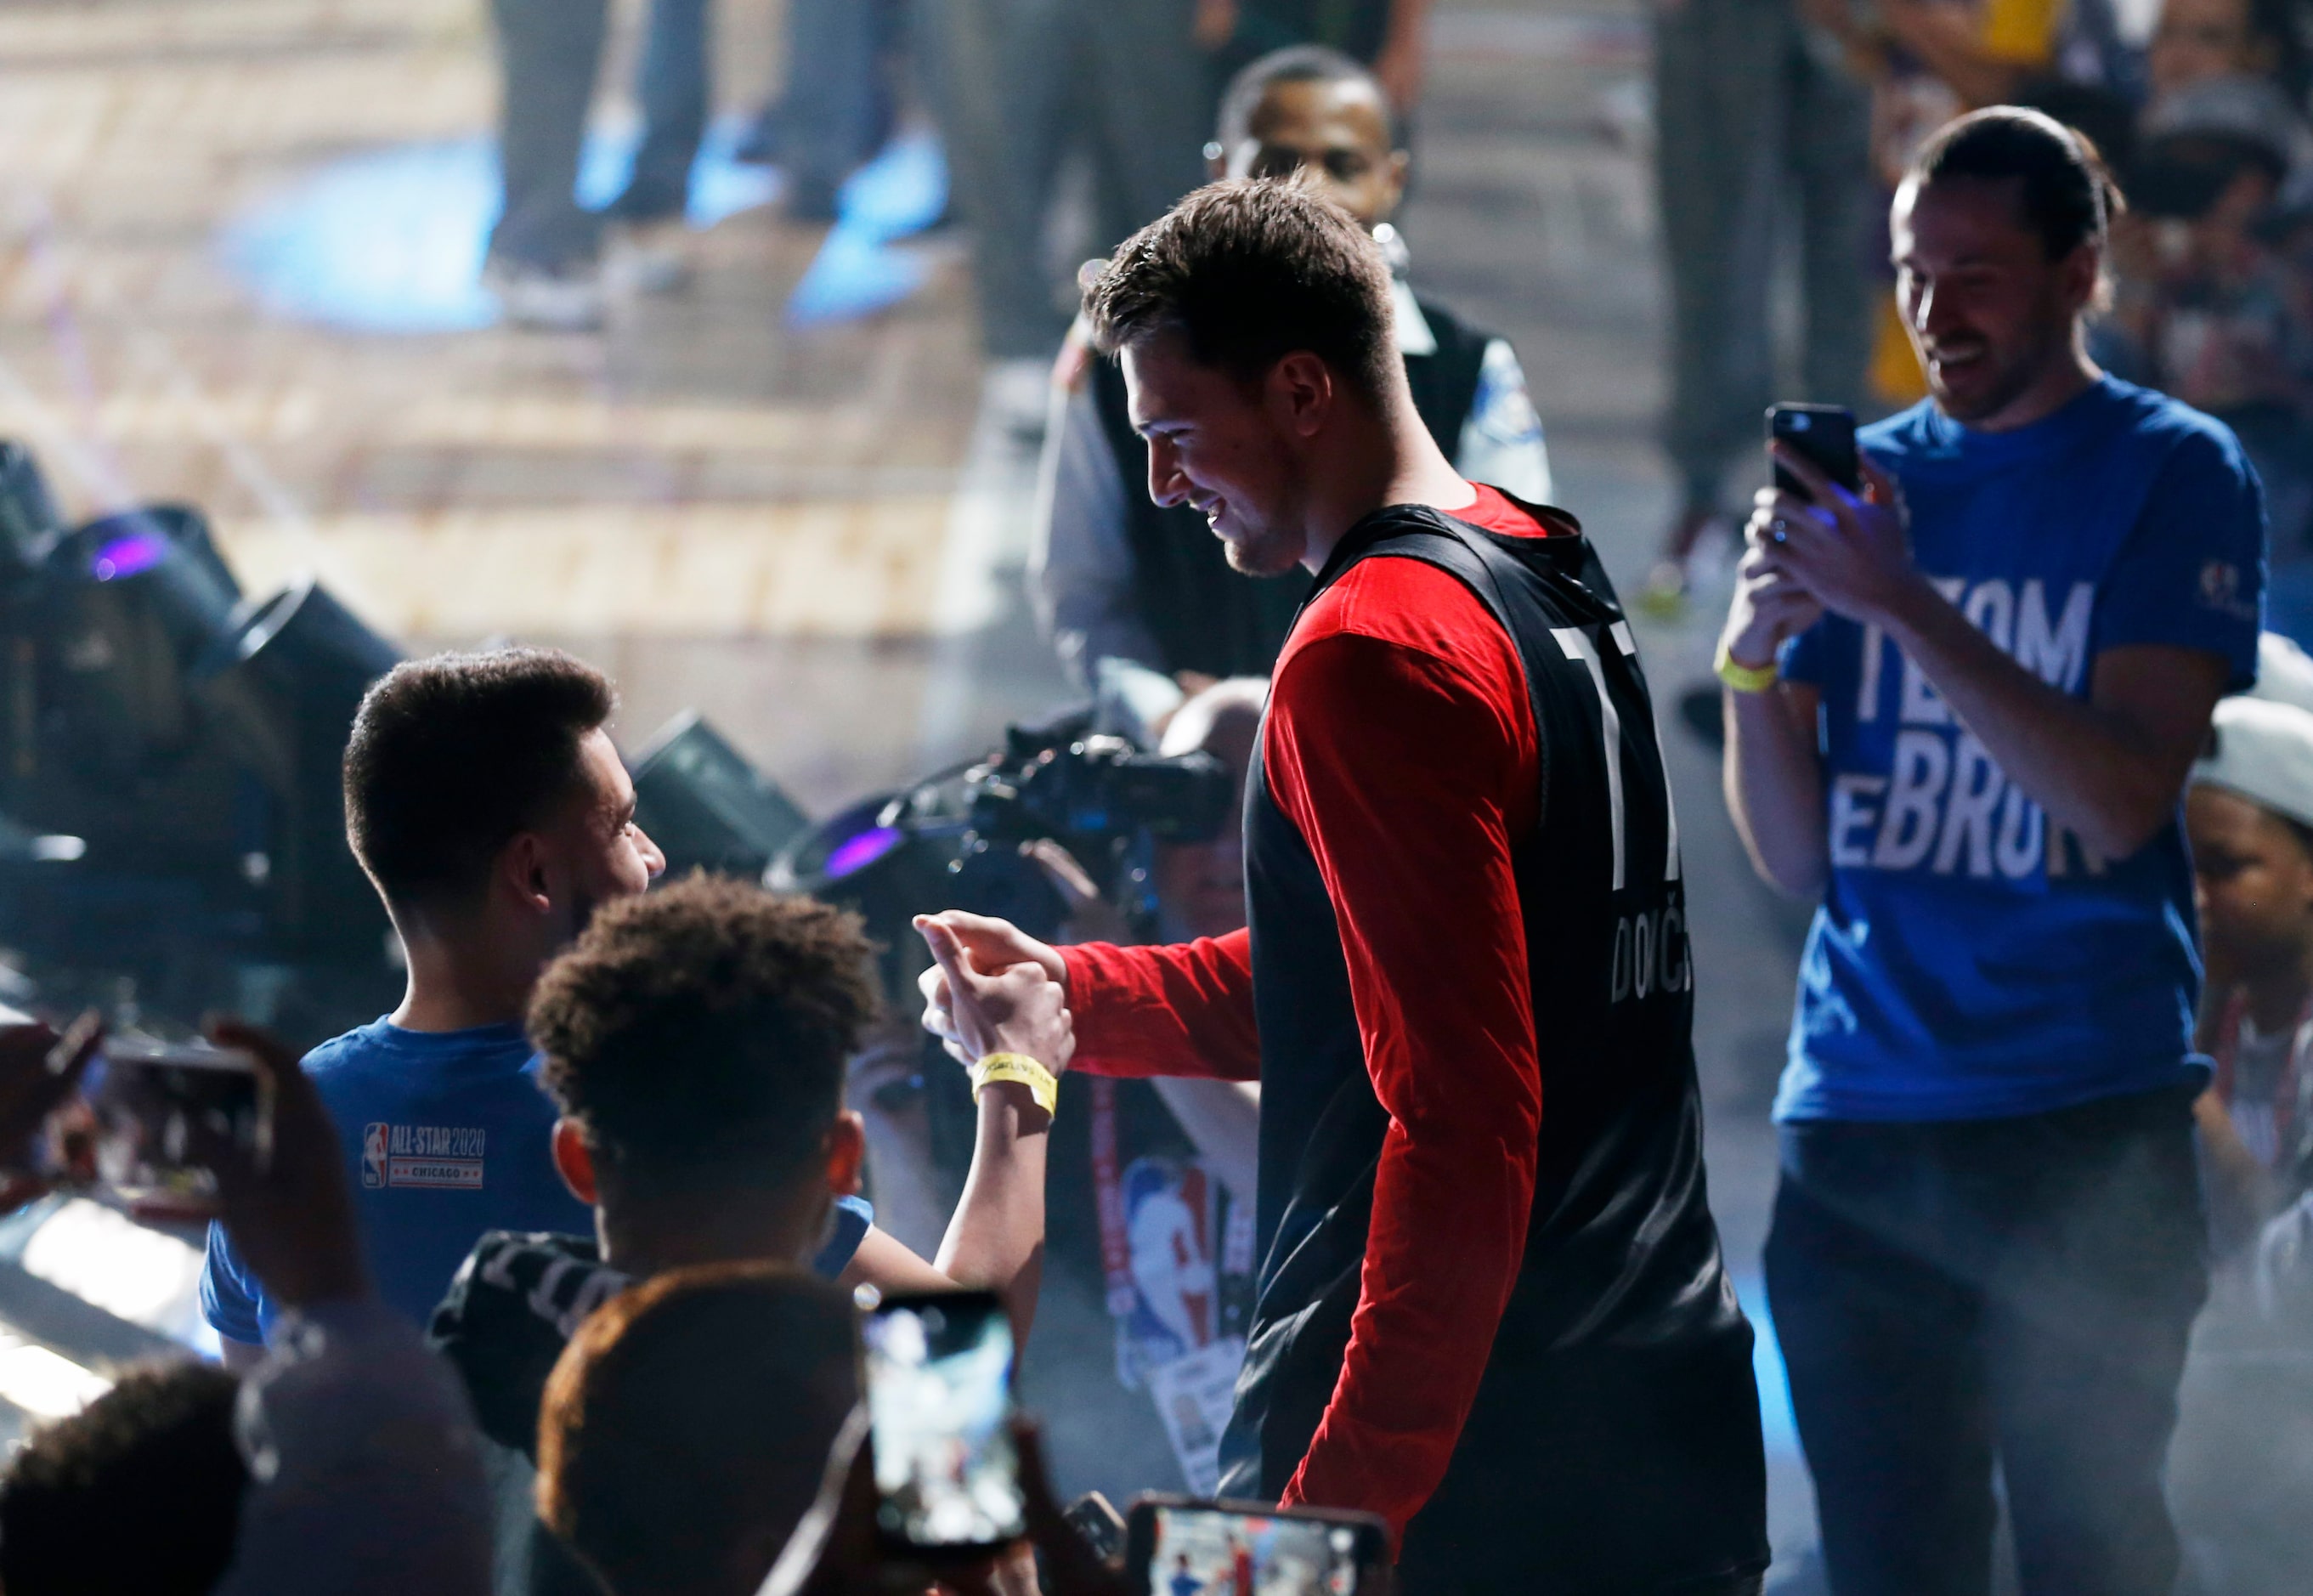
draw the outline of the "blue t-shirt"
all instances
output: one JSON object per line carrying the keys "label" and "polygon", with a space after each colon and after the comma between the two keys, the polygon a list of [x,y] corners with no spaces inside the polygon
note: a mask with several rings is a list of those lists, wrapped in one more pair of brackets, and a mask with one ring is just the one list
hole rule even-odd
{"label": "blue t-shirt", "polygon": [[[536,1082],[532,1049],[519,1024],[509,1023],[443,1033],[414,1032],[381,1019],[314,1048],[303,1062],[336,1124],[352,1180],[370,1266],[383,1301],[421,1327],[484,1230],[593,1231],[592,1211],[570,1195],[551,1161],[550,1137],[558,1109]],[[252,1344],[263,1342],[279,1309],[237,1255],[221,1224],[212,1226],[201,1290],[202,1310],[221,1336]]]}
{"label": "blue t-shirt", "polygon": [[[1829,616],[1785,648],[1783,674],[1819,688],[1831,877],[1806,944],[1777,1120],[1931,1121],[2019,1115],[2185,1080],[2202,1067],[2189,1044],[2200,980],[2192,872],[2181,828],[2174,820],[2131,859],[2094,860],[2069,833],[2052,831],[1902,653],[1876,630]],[[2233,691],[2253,682],[2263,591],[2265,518],[2261,489],[2235,437],[2222,424],[2162,396],[2107,377],[2049,418],[2011,433],[1969,432],[1926,402],[1863,430],[1859,442],[1903,484],[1916,563],[1971,621],[2042,680],[2085,700],[2096,656],[2116,646],[2153,645],[2209,651],[2230,663]]]}
{"label": "blue t-shirt", "polygon": [[[409,1031],[382,1019],[318,1046],[303,1061],[337,1127],[354,1186],[370,1266],[382,1300],[422,1328],[484,1231],[594,1233],[592,1210],[570,1194],[551,1160],[551,1133],[558,1110],[537,1081],[537,1059],[520,1025],[510,1023],[444,1033]],[[222,1336],[254,1345],[265,1342],[280,1309],[241,1258],[222,1225],[212,1223],[200,1293],[203,1314]],[[830,1279],[846,1268],[872,1222],[874,1211],[863,1199],[839,1198],[828,1240],[814,1263]]]}

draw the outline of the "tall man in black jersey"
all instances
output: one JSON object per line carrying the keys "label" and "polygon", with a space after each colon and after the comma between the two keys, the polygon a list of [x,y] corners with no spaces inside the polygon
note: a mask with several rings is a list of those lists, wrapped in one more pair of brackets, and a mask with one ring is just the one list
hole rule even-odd
{"label": "tall man in black jersey", "polygon": [[[1156,948],[1047,948],[1001,921],[944,915],[983,969],[1033,959],[1067,984],[1081,1070],[1144,1075],[1188,1063],[1263,1083],[1257,1221],[1260,1291],[1224,1454],[1224,1493],[1377,1511],[1403,1534],[1401,1569],[1410,1592],[1752,1592],[1765,1563],[1763,1460],[1748,1327],[1733,1301],[1705,1198],[1676,824],[1635,645],[1597,560],[1572,519],[1460,478],[1420,421],[1391,332],[1386,265],[1350,217],[1293,183],[1251,180],[1202,189],[1123,247],[1087,298],[1099,345],[1121,358],[1156,501],[1193,505],[1247,574],[1309,570],[1315,581],[1280,655],[1246,806],[1250,933]],[[934,981],[928,1024],[945,1027],[945,992]]]}

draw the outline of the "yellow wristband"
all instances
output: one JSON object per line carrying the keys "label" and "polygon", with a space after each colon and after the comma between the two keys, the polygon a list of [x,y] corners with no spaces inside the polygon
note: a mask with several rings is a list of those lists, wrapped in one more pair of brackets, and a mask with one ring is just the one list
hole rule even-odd
{"label": "yellow wristband", "polygon": [[975,1102],[988,1083],[1008,1080],[1026,1087],[1036,1104],[1050,1115],[1056,1115],[1059,1079],[1039,1061],[1030,1055],[1016,1053],[995,1053],[983,1057],[972,1067],[972,1077]]}
{"label": "yellow wristband", "polygon": [[1774,685],[1779,679],[1779,667],[1773,661],[1763,666],[1748,666],[1736,662],[1723,639],[1719,646],[1714,664],[1715,673],[1725,684],[1739,692],[1756,693],[1763,692]]}

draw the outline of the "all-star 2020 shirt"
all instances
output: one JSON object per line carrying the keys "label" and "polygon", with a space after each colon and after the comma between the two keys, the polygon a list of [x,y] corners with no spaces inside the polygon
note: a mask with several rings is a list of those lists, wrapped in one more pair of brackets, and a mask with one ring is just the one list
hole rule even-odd
{"label": "all-star 2020 shirt", "polygon": [[[441,1033],[410,1031],[382,1018],[314,1048],[303,1062],[337,1126],[354,1191],[371,1270],[383,1301],[420,1329],[483,1231],[593,1231],[591,1211],[567,1192],[553,1165],[550,1141],[558,1109],[537,1082],[532,1049],[519,1024],[508,1023]],[[204,1315],[223,1337],[252,1345],[263,1343],[280,1309],[242,1260],[221,1225],[212,1225],[200,1292]]]}

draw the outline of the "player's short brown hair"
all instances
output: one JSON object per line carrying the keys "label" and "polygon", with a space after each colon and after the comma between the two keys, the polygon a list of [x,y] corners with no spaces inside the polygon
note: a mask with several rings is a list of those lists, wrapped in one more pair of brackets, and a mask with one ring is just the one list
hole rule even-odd
{"label": "player's short brown hair", "polygon": [[1368,397],[1387,392],[1397,364],[1389,270],[1377,243],[1354,218],[1294,178],[1232,180],[1200,189],[1123,243],[1085,295],[1095,346],[1110,355],[1163,331],[1178,331],[1198,363],[1224,368],[1243,384],[1258,383],[1281,357],[1308,350]]}
{"label": "player's short brown hair", "polygon": [[[726,1263],[668,1271],[617,1296],[585,1319],[547,1381],[541,1411],[537,1503],[540,1517],[620,1592],[655,1592],[663,1596],[741,1596],[756,1589],[782,1544],[817,1497],[834,1442],[859,1395],[855,1311],[840,1288],[790,1266]],[[761,1566],[743,1565],[749,1548],[762,1548]]]}
{"label": "player's short brown hair", "polygon": [[400,664],[370,687],[359,707],[343,760],[343,789],[350,847],[390,905],[466,902],[482,892],[493,860],[514,834],[541,824],[554,806],[577,792],[582,777],[579,742],[608,721],[616,707],[615,692],[602,673],[558,650],[523,648],[438,655]]}

